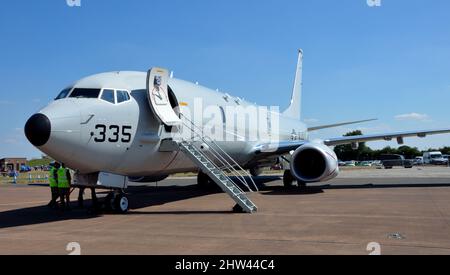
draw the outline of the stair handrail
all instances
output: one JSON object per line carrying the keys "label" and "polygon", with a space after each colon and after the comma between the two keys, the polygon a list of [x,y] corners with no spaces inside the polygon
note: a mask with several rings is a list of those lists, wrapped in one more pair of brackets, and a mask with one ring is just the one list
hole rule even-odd
{"label": "stair handrail", "polygon": [[[196,150],[197,150],[210,161],[220,170],[225,170],[230,173],[240,181],[243,185],[247,187],[247,188],[250,192],[254,192],[253,191],[249,186],[245,179],[237,170],[233,168],[231,164],[224,159],[214,148],[210,147],[213,151],[211,152],[212,151],[208,152],[217,160],[222,164],[222,167],[218,167],[208,156],[207,158],[207,154],[202,152],[203,151],[196,148]],[[206,139],[205,141],[199,134],[194,135],[202,140],[202,141],[206,143]],[[192,146],[196,147],[193,143]],[[186,125],[184,125],[188,127],[190,126]]]}
{"label": "stair handrail", "polygon": [[[189,141],[182,139],[182,142],[189,144],[187,145],[192,145],[192,146],[195,150],[198,153],[212,164],[216,169],[221,170],[208,156],[194,145],[187,142]],[[232,183],[234,183],[231,178],[227,175],[222,173],[223,176]],[[235,186],[240,192],[245,193],[238,185],[234,184],[234,188]],[[232,195],[237,195],[235,194],[234,194]]]}
{"label": "stair handrail", "polygon": [[[185,116],[181,114],[193,127],[198,129],[202,134],[195,133],[195,129],[192,128],[184,122],[182,123],[191,130],[196,136],[200,137],[201,140],[207,144],[212,144],[220,150],[223,154],[223,155],[218,152],[213,146],[210,147],[213,152],[211,152],[215,158],[219,160],[228,170],[228,171],[236,176],[242,184],[243,184],[250,190],[248,191],[254,192],[250,187],[247,182],[245,178],[241,173],[251,180],[252,184],[256,191],[260,191],[259,190],[251,175],[245,170],[222,148],[211,138],[203,134],[203,130]],[[234,165],[234,166],[222,156],[225,155]],[[233,167],[235,166],[242,172],[240,173]]]}
{"label": "stair handrail", "polygon": [[[231,173],[233,173],[236,177],[241,178],[240,181],[252,192],[254,192],[248,185],[247,181],[243,175],[241,173],[242,173],[250,179],[256,191],[258,192],[259,190],[251,175],[244,169],[222,148],[212,139],[210,137],[206,136],[205,135],[201,136],[198,134],[195,135],[199,136],[202,140],[203,142],[208,143],[206,144],[211,143],[217,147],[225,156],[227,156],[230,161],[234,163],[237,168],[242,172],[240,173],[218,152],[212,146],[211,149],[218,155],[214,156],[220,160],[221,159],[226,162],[227,165],[225,165]],[[203,130],[194,123],[185,117],[185,119],[191,123],[191,125],[199,130],[203,133]],[[195,133],[195,131],[191,128],[189,126],[185,125],[189,128]],[[229,169],[231,168],[232,170]]]}

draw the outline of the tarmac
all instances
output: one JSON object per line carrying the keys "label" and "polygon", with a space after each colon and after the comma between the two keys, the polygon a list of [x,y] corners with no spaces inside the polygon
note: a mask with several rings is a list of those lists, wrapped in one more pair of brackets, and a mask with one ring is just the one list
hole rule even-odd
{"label": "tarmac", "polygon": [[[250,198],[259,206],[257,214],[238,214],[231,211],[234,203],[226,194],[200,190],[195,185],[196,179],[174,178],[146,187],[135,187],[128,190],[131,203],[131,211],[124,215],[105,213],[93,214],[84,209],[76,209],[74,204],[73,211],[62,213],[46,208],[50,193],[48,187],[40,185],[0,185],[0,254],[65,255],[70,253],[67,246],[74,242],[78,244],[82,255],[102,254],[187,255],[205,254],[210,255],[227,255],[346,254],[367,255],[373,251],[367,247],[372,243],[379,247],[381,254],[450,254],[450,168],[415,168],[409,169],[344,171],[340,177],[330,182],[314,184],[303,191],[297,188],[285,189],[278,176],[267,176],[256,179],[262,192],[250,194]],[[72,197],[76,200],[77,192]]]}

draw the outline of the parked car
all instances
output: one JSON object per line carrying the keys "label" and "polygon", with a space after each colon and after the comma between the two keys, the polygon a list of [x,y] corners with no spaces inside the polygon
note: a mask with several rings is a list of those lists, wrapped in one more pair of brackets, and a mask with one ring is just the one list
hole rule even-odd
{"label": "parked car", "polygon": [[424,161],[424,164],[441,165],[448,165],[449,160],[444,158],[441,152],[437,151],[433,151],[435,152],[428,152],[424,153],[423,157]]}
{"label": "parked car", "polygon": [[424,160],[423,157],[417,157],[413,160],[413,164],[416,165],[422,165],[424,164]]}
{"label": "parked car", "polygon": [[372,166],[377,167],[377,169],[379,169],[383,168],[383,164],[382,161],[378,160],[374,161],[374,163],[373,161]]}
{"label": "parked car", "polygon": [[368,161],[363,161],[359,163],[358,162],[358,166],[365,167],[371,167],[372,165],[372,163]]}
{"label": "parked car", "polygon": [[345,166],[350,167],[355,167],[356,166],[356,162],[354,161],[347,161],[346,163],[345,161]]}
{"label": "parked car", "polygon": [[398,166],[406,168],[412,168],[413,166],[413,161],[411,160],[407,160],[401,155],[390,154],[380,155],[380,159],[385,169],[391,169],[394,167]]}

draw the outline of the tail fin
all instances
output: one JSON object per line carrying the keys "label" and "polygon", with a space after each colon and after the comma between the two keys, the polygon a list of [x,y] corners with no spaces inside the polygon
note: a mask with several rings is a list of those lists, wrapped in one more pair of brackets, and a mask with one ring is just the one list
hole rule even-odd
{"label": "tail fin", "polygon": [[302,88],[303,84],[302,77],[303,55],[303,51],[299,48],[298,55],[298,60],[294,84],[292,97],[290,106],[285,110],[283,114],[292,118],[299,119],[300,121],[301,117],[301,110]]}

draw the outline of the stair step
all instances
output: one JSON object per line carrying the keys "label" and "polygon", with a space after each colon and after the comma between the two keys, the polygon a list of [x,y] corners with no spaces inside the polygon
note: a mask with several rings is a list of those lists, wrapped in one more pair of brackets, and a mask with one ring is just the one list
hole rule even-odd
{"label": "stair step", "polygon": [[[194,146],[188,142],[179,143],[181,149],[193,162],[197,164],[204,173],[212,175],[212,180],[220,187],[245,211],[249,213],[257,212],[257,207],[253,203],[247,196],[235,183],[230,180],[226,174],[222,170],[217,168],[214,163],[206,157]],[[224,167],[225,169],[228,167]]]}

